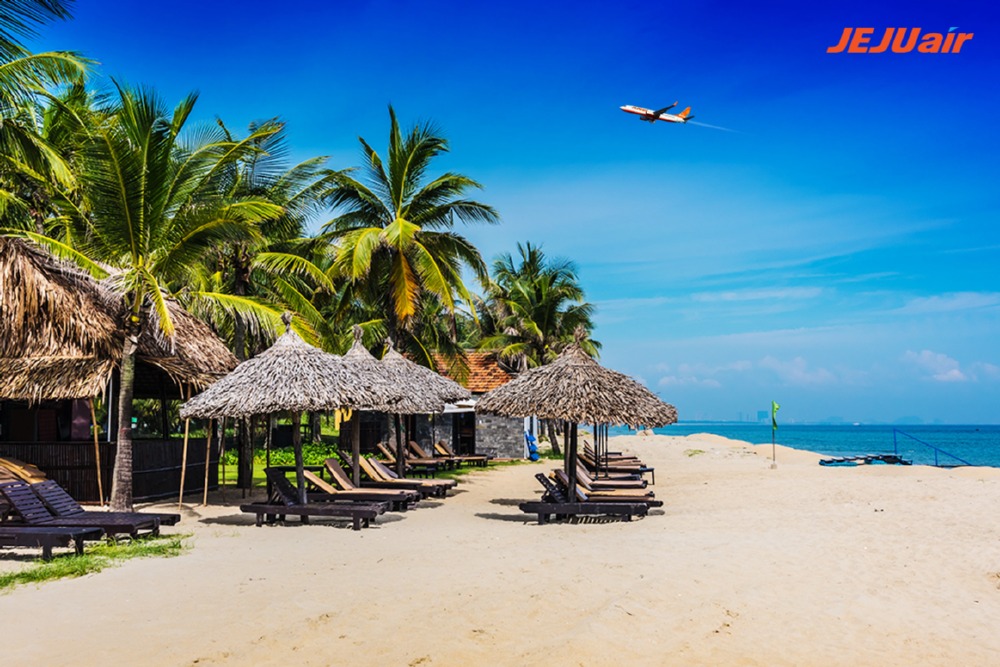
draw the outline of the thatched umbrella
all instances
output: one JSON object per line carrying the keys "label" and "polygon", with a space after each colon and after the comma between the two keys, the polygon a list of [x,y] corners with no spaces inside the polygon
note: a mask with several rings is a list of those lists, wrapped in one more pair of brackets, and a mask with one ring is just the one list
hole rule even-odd
{"label": "thatched umbrella", "polygon": [[435,371],[412,362],[395,350],[391,340],[387,340],[387,351],[380,362],[392,371],[398,377],[399,385],[404,391],[404,395],[394,408],[394,420],[396,435],[396,446],[397,472],[401,478],[405,473],[405,459],[401,437],[400,414],[419,414],[434,413],[442,411],[446,403],[453,403],[471,398],[471,393],[459,384]]}
{"label": "thatched umbrella", "polygon": [[676,422],[677,414],[674,407],[663,402],[650,391],[627,376],[601,366],[581,349],[582,332],[578,332],[576,341],[565,349],[558,358],[549,364],[526,371],[508,383],[484,395],[475,406],[477,412],[523,417],[535,415],[542,418],[563,420],[570,423],[571,444],[566,453],[566,471],[570,481],[570,497],[575,498],[577,445],[577,427],[578,423],[660,426]]}
{"label": "thatched umbrella", "polygon": [[318,412],[361,407],[373,404],[381,405],[381,396],[375,393],[376,388],[349,371],[340,358],[305,343],[290,327],[291,317],[287,312],[282,318],[286,325],[286,332],[265,352],[240,364],[235,370],[183,405],[180,412],[182,418],[216,418],[229,417],[242,418],[290,411],[293,421],[293,444],[295,451],[297,479],[301,503],[306,501],[304,483],[300,424],[301,412]]}
{"label": "thatched umbrella", "polygon": [[356,405],[356,410],[351,418],[352,464],[352,477],[355,485],[360,485],[360,410],[392,413],[398,410],[397,406],[422,407],[416,404],[417,399],[408,395],[403,374],[396,367],[385,365],[374,357],[362,344],[362,328],[356,324],[353,328],[354,340],[351,348],[341,359],[344,367],[356,382],[369,388],[371,394],[367,402]]}

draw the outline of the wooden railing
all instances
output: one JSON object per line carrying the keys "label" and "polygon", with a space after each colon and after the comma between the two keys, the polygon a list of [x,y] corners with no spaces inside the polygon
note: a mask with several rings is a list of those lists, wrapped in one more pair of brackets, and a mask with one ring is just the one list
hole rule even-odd
{"label": "wooden railing", "polygon": [[[0,456],[9,456],[35,465],[51,479],[55,480],[80,502],[99,502],[94,444],[90,442],[0,442]],[[134,440],[133,448],[133,496],[136,501],[146,501],[176,496],[179,490],[183,440],[179,439]],[[187,469],[185,480],[185,492],[195,493],[204,490],[205,439],[190,439],[188,448]],[[103,491],[106,498],[110,495],[116,444],[101,442],[100,447]],[[214,445],[210,456],[209,477],[209,489],[218,488],[218,451]]]}

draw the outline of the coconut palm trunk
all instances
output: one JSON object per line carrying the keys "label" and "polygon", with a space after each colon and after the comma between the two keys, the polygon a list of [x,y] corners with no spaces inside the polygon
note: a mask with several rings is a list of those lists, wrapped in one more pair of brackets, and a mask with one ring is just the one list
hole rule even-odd
{"label": "coconut palm trunk", "polygon": [[110,508],[114,511],[131,511],[133,506],[133,474],[132,402],[134,387],[137,341],[138,336],[130,333],[125,339],[120,374],[120,385],[118,411],[118,429]]}

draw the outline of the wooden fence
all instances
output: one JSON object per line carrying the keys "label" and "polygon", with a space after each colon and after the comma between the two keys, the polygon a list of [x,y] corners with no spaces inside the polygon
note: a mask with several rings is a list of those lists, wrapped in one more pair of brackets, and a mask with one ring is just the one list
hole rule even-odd
{"label": "wooden fence", "polygon": [[[37,466],[51,479],[55,480],[80,502],[99,502],[94,444],[90,442],[0,442],[0,456],[9,456]],[[176,496],[179,490],[183,441],[179,439],[157,440],[135,440],[133,446],[133,496],[136,501],[148,501]],[[186,493],[202,492],[204,484],[205,439],[194,439],[189,440],[185,489]],[[103,492],[106,498],[110,496],[116,444],[100,442]],[[218,450],[213,442],[209,470],[209,489],[218,489]]]}

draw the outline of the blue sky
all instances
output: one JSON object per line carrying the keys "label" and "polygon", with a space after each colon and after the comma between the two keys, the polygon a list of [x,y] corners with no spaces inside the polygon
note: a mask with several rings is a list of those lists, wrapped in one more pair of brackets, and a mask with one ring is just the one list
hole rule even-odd
{"label": "blue sky", "polygon": [[[1000,227],[1000,172],[998,12],[984,2],[793,2],[493,3],[479,8],[456,2],[175,2],[164,4],[104,0],[77,3],[74,20],[46,27],[33,49],[75,49],[100,62],[98,74],[153,85],[171,102],[198,89],[197,119],[220,117],[233,127],[277,115],[287,121],[294,157],[329,155],[332,168],[358,164],[357,136],[383,147],[391,102],[405,125],[431,119],[443,129],[453,148],[438,167],[462,172],[485,184],[478,198],[495,206],[504,218],[501,226],[464,230],[489,259],[530,238],[552,255],[572,258],[597,312],[595,337],[603,342],[602,363],[637,377],[679,409],[681,419],[733,419],[780,402],[785,420],[1000,422]],[[827,54],[845,27],[908,27],[976,33],[959,54]],[[623,103],[657,108],[676,101],[692,107],[698,121],[735,131],[641,122],[617,109]]]}

